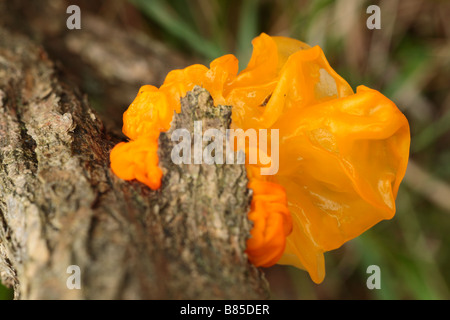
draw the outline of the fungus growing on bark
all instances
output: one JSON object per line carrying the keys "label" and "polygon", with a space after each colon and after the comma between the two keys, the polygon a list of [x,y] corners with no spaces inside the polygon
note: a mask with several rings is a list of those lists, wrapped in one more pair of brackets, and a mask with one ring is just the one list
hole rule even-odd
{"label": "fungus growing on bark", "polygon": [[410,135],[408,121],[394,103],[377,91],[360,85],[354,93],[350,85],[331,68],[319,46],[311,47],[297,40],[283,37],[271,37],[263,33],[253,40],[254,51],[247,67],[238,73],[238,60],[232,55],[226,55],[212,61],[209,68],[202,65],[193,65],[181,70],[172,70],[161,87],[143,86],[124,115],[123,132],[131,141],[119,144],[111,151],[111,167],[115,174],[125,180],[137,179],[153,189],[159,189],[162,173],[158,166],[157,146],[159,133],[169,130],[173,112],[180,112],[180,98],[197,85],[209,91],[216,105],[232,105],[232,128],[251,129],[279,129],[279,141],[271,141],[271,136],[266,137],[269,144],[277,143],[279,150],[279,171],[273,175],[262,175],[259,169],[264,165],[246,163],[250,189],[254,191],[249,218],[254,224],[247,246],[248,259],[257,266],[270,266],[276,263],[292,265],[308,271],[313,281],[320,284],[325,275],[323,252],[338,248],[382,220],[392,218],[395,213],[395,200],[400,183],[405,173],[409,154]]}

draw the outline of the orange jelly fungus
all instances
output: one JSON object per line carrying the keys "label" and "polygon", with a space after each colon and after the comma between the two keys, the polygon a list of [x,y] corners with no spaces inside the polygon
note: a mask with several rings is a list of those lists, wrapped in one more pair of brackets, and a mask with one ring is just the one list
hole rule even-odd
{"label": "orange jelly fungus", "polygon": [[270,266],[276,263],[292,265],[308,271],[313,281],[319,283],[325,278],[324,252],[335,249],[384,219],[391,219],[395,212],[395,200],[400,183],[406,171],[410,142],[409,125],[405,117],[390,100],[377,91],[361,86],[354,92],[347,82],[330,67],[320,47],[311,47],[299,41],[283,37],[271,37],[263,33],[252,41],[254,49],[247,68],[238,73],[238,60],[232,55],[225,55],[211,62],[210,69],[202,65],[193,65],[181,70],[170,71],[162,87],[143,86],[136,98],[124,114],[123,132],[130,138],[130,142],[118,144],[111,152],[111,168],[118,177],[128,180],[137,179],[153,189],[159,188],[162,174],[158,166],[157,147],[159,133],[170,128],[173,111],[180,112],[180,99],[197,84],[209,91],[216,104],[232,105],[232,127],[244,129],[279,129],[279,151],[279,171],[273,176],[260,176],[258,165],[246,164],[249,180],[248,187],[254,191],[249,218],[254,224],[247,246],[248,259],[257,266]]}

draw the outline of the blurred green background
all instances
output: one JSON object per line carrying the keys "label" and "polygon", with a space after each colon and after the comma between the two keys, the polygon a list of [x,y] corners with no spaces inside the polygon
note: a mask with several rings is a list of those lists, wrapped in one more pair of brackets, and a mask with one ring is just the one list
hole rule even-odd
{"label": "blurred green background", "polygon": [[[397,213],[393,220],[382,222],[342,247],[325,255],[327,276],[320,286],[313,283],[306,272],[289,267],[277,266],[265,270],[272,289],[272,299],[450,299],[450,63],[450,1],[438,0],[397,0],[373,1],[351,0],[284,1],[252,0],[243,1],[231,0],[118,0],[114,1],[100,1],[88,10],[114,22],[118,21],[129,30],[139,30],[192,60],[206,64],[222,54],[235,53],[244,68],[251,54],[251,40],[262,32],[296,38],[312,45],[320,45],[333,68],[355,88],[362,84],[380,91],[396,103],[410,122],[412,139],[410,161],[407,173],[397,198]],[[366,27],[367,7],[373,3],[381,8],[381,30],[370,30]],[[369,290],[365,284],[369,275],[365,272],[370,264],[381,267],[381,290]],[[0,298],[11,298],[11,292],[0,286]],[[88,1],[78,1],[82,10]]]}

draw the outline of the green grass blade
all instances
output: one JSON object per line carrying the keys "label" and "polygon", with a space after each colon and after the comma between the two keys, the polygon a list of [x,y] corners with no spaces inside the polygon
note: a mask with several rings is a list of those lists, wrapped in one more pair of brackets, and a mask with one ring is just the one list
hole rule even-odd
{"label": "green grass blade", "polygon": [[252,48],[251,42],[258,34],[258,1],[254,0],[247,0],[242,3],[242,7],[240,12],[239,23],[239,27],[237,35],[237,56],[239,60],[240,64],[240,70],[244,69],[251,56]]}
{"label": "green grass blade", "polygon": [[163,2],[159,0],[129,0],[148,17],[161,26],[165,31],[178,38],[182,42],[198,53],[211,60],[223,54],[222,49],[214,43],[206,39],[197,33],[186,23],[181,19],[173,14]]}

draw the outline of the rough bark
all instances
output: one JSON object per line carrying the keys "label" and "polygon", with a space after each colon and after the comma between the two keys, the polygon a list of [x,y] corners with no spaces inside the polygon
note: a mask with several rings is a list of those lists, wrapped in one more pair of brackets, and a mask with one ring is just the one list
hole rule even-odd
{"label": "rough bark", "polygon": [[[106,132],[97,114],[91,110],[85,96],[60,76],[43,49],[20,36],[11,34],[0,28],[0,275],[3,283],[13,286],[16,298],[25,299],[190,299],[221,298],[250,299],[267,297],[268,289],[262,273],[248,262],[244,249],[251,225],[246,217],[251,194],[247,189],[245,167],[237,165],[174,165],[170,159],[171,143],[170,132],[160,136],[159,156],[164,173],[162,189],[154,191],[139,183],[120,180],[109,169],[109,151],[117,141]],[[229,107],[214,107],[208,93],[198,87],[182,101],[182,113],[176,117],[173,127],[191,128],[193,119],[203,120],[203,130],[211,126],[225,130],[231,120]],[[69,265],[77,265],[81,268],[82,285],[80,290],[69,290],[66,285]]]}

